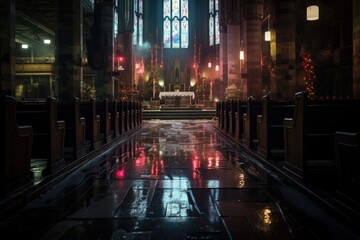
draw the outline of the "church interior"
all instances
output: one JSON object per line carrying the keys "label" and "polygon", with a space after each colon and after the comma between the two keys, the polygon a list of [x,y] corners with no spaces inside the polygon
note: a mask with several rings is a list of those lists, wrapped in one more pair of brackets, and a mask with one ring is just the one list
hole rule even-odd
{"label": "church interior", "polygon": [[2,0],[0,4],[0,94],[1,100],[0,231],[14,236],[32,239],[257,239],[360,239],[360,179],[358,174],[360,151],[360,99],[360,1],[354,0],[51,0]]}

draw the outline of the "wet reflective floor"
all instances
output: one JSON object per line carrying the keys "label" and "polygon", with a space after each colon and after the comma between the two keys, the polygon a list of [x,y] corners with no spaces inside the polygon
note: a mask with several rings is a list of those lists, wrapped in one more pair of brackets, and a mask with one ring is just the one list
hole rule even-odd
{"label": "wet reflective floor", "polygon": [[237,146],[217,132],[213,120],[149,120],[125,142],[114,146],[75,170],[50,190],[27,205],[25,209],[1,223],[0,230],[3,237],[7,234],[13,238],[54,240],[59,239],[153,239],[279,239],[358,239],[352,232],[301,193],[285,184],[283,179],[260,165]]}

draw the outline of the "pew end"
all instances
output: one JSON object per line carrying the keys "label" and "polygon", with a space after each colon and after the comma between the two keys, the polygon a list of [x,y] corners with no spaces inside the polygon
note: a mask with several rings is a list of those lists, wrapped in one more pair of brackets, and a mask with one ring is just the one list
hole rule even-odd
{"label": "pew end", "polygon": [[2,139],[0,147],[0,188],[6,192],[11,191],[16,188],[23,187],[32,182],[33,174],[30,167],[31,155],[32,155],[33,133],[33,128],[29,125],[18,125],[16,115],[16,101],[14,97],[10,96],[3,96],[1,99],[0,110],[1,108],[0,127],[0,135]]}
{"label": "pew end", "polygon": [[360,213],[360,176],[359,172],[360,166],[360,132],[347,132],[339,131],[335,133],[336,166],[336,197],[350,207],[355,209]]}

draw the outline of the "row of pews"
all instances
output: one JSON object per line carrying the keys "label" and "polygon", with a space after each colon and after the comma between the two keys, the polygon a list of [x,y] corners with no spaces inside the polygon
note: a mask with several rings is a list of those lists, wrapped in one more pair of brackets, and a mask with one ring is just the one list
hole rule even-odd
{"label": "row of pews", "polygon": [[356,207],[360,211],[360,176],[358,172],[360,168],[360,117],[358,113],[360,109],[360,99],[333,99],[319,100],[309,99],[306,92],[298,92],[294,95],[294,99],[289,101],[271,100],[270,96],[264,95],[260,101],[250,97],[246,101],[238,100],[219,101],[216,106],[217,128],[227,135],[239,142],[243,147],[270,164],[276,164],[285,172],[307,184],[324,187],[344,202]]}
{"label": "row of pews", "polygon": [[0,175],[1,179],[0,186],[3,192],[14,190],[30,183],[33,178],[33,173],[29,165],[33,159],[46,159],[46,165],[41,174],[45,176],[58,171],[66,165],[79,159],[110,142],[117,140],[121,136],[142,124],[142,104],[137,101],[110,101],[106,99],[100,102],[93,99],[82,103],[77,97],[70,102],[57,102],[55,98],[49,97],[42,101],[17,101],[13,96],[2,96],[0,106],[1,115],[0,120],[0,135],[2,139],[0,146]]}

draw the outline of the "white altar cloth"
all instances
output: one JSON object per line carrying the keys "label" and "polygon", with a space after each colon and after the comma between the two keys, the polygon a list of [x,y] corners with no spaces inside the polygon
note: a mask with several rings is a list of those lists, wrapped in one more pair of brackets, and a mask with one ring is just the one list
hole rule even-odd
{"label": "white altar cloth", "polygon": [[181,96],[187,96],[192,98],[193,100],[195,96],[194,93],[194,92],[177,91],[171,91],[173,92],[160,92],[159,94],[159,98],[162,99],[164,97]]}

